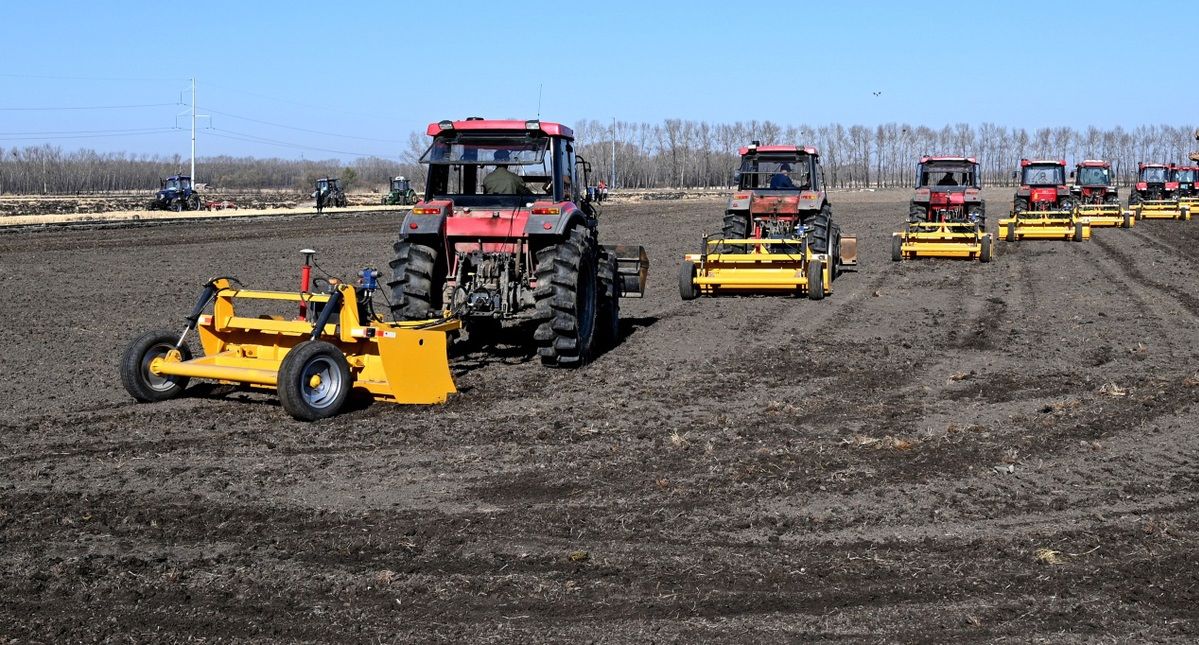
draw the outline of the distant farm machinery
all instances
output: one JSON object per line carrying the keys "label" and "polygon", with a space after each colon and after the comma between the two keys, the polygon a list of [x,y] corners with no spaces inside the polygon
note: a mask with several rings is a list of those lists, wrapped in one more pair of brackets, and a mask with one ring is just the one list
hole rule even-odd
{"label": "distant farm machinery", "polygon": [[914,195],[909,204],[909,218],[904,230],[892,235],[891,257],[893,261],[926,257],[959,258],[989,262],[992,258],[992,236],[986,232],[985,203],[981,195],[981,183],[978,163],[973,157],[936,157],[924,156],[918,162]]}

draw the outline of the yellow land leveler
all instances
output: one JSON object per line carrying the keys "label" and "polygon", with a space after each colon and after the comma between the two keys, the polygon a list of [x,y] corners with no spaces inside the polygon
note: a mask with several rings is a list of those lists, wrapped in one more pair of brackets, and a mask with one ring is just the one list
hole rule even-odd
{"label": "yellow land leveler", "polygon": [[833,282],[842,267],[857,265],[856,236],[839,236],[829,253],[815,253],[806,238],[796,239],[749,238],[739,239],[705,236],[702,252],[695,254],[687,254],[680,268],[679,283],[682,300],[727,294],[781,293],[807,296],[810,300],[820,300],[832,293]]}
{"label": "yellow land leveler", "polygon": [[1012,242],[1023,240],[1062,240],[1079,242],[1091,239],[1091,227],[1088,219],[1077,215],[1076,209],[1072,208],[1068,210],[1023,211],[1013,211],[1008,218],[999,220],[998,225],[1005,241]]}
{"label": "yellow land leveler", "polygon": [[992,258],[992,237],[990,233],[985,233],[978,222],[960,222],[946,221],[934,222],[918,221],[908,223],[903,231],[894,233],[892,237],[891,257],[893,261],[925,257],[959,258],[990,262]]}
{"label": "yellow land leveler", "polygon": [[1191,206],[1179,200],[1146,200],[1141,202],[1132,204],[1130,208],[1135,219],[1144,220],[1159,220],[1157,219],[1187,221],[1191,219]]}
{"label": "yellow land leveler", "polygon": [[[314,284],[325,283],[321,293],[245,290],[234,278],[222,277],[208,281],[182,332],[151,331],[135,339],[126,349],[120,367],[123,385],[138,402],[164,401],[181,395],[191,378],[277,391],[282,407],[297,420],[311,421],[336,415],[354,389],[380,400],[408,404],[439,404],[456,391],[447,358],[447,333],[460,328],[460,320],[451,317],[422,321],[384,323],[374,313],[370,298],[377,287],[378,271],[364,269],[359,286],[314,278]],[[234,306],[255,309],[282,302],[297,303],[300,316],[239,315]],[[204,355],[194,358],[185,340],[191,330],[197,331]],[[211,301],[211,313],[203,313]]]}
{"label": "yellow land leveler", "polygon": [[1126,229],[1135,226],[1135,218],[1133,212],[1123,210],[1117,202],[1113,204],[1080,204],[1075,207],[1076,218],[1086,221],[1091,228],[1102,227],[1117,227]]}

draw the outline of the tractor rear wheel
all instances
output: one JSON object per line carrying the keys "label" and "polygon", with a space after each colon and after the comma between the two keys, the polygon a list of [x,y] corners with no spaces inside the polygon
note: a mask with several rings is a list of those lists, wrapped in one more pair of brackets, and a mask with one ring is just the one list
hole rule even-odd
{"label": "tractor rear wheel", "polygon": [[442,292],[446,277],[445,263],[438,261],[438,250],[428,246],[402,240],[394,244],[395,256],[390,263],[394,278],[388,283],[392,293],[391,308],[396,320],[422,320],[430,317],[430,312],[439,312],[443,305]]}
{"label": "tractor rear wheel", "polygon": [[[167,330],[156,330],[144,334],[133,340],[126,348],[120,364],[120,373],[122,384],[130,395],[139,402],[158,402],[178,397],[183,393],[189,381],[188,377],[176,376],[161,376],[150,372],[150,365],[157,358],[165,356],[174,349],[180,333]],[[183,361],[189,360],[193,357],[185,342],[178,348]]]}
{"label": "tractor rear wheel", "polygon": [[1015,198],[1013,205],[1013,211],[1016,213],[1021,213],[1025,212],[1029,210],[1029,202],[1027,198]]}
{"label": "tractor rear wheel", "polygon": [[[749,218],[747,214],[736,212],[727,212],[724,217],[722,231],[722,237],[730,239],[747,239],[749,236]],[[750,251],[746,245],[722,245],[720,252],[733,253],[746,253]]]}
{"label": "tractor rear wheel", "polygon": [[344,404],[352,388],[352,381],[348,363],[342,351],[333,344],[323,341],[308,340],[300,343],[287,352],[279,368],[277,389],[281,405],[292,417],[302,421],[312,421],[334,416]]}
{"label": "tractor rear wheel", "polygon": [[540,322],[534,336],[542,363],[551,366],[579,366],[591,360],[595,340],[597,299],[597,253],[595,241],[589,230],[574,227],[566,239],[538,251],[536,274],[538,286],[534,293],[537,318]]}
{"label": "tractor rear wheel", "polygon": [[810,228],[809,244],[814,253],[828,253],[832,239],[831,209],[829,205],[825,204],[820,211],[810,217],[805,225]]}
{"label": "tractor rear wheel", "polygon": [[597,308],[597,341],[601,349],[609,349],[619,343],[621,337],[620,320],[620,287],[617,257],[602,246],[599,250]]}
{"label": "tractor rear wheel", "polygon": [[195,211],[199,211],[201,206],[201,202],[198,195],[194,194],[188,198],[187,203],[187,210]]}
{"label": "tractor rear wheel", "polygon": [[809,299],[816,301],[821,300],[825,297],[824,284],[824,266],[822,261],[818,259],[813,259],[808,266],[808,277],[807,294]]}

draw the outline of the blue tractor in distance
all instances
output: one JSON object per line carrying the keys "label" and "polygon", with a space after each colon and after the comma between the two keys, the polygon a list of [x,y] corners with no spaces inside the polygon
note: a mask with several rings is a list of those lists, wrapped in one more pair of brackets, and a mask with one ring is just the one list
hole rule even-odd
{"label": "blue tractor in distance", "polygon": [[190,177],[179,175],[160,180],[160,189],[149,205],[150,210],[167,210],[178,212],[185,210],[196,211],[201,209],[200,195],[194,190]]}

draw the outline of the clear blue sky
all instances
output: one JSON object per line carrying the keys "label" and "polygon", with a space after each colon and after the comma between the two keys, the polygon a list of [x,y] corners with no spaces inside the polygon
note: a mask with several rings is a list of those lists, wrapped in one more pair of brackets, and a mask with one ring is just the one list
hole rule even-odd
{"label": "clear blue sky", "polygon": [[[1199,102],[1199,77],[1195,65],[1199,6],[1192,1],[923,2],[592,2],[229,2],[10,2],[4,7],[4,63],[0,73],[0,148],[50,143],[69,149],[188,155],[188,135],[185,131],[105,136],[115,130],[173,128],[178,105],[114,109],[14,110],[175,103],[192,75],[198,79],[198,104],[224,139],[201,130],[197,153],[353,159],[352,152],[398,157],[410,132],[441,118],[531,116],[537,111],[538,87],[543,84],[542,117],[569,123],[585,118],[651,122],[673,117],[718,122],[755,119],[797,124],[905,122],[933,126],[962,122],[1028,127],[1194,123]],[[244,141],[248,135],[293,146]]]}

